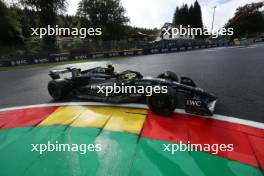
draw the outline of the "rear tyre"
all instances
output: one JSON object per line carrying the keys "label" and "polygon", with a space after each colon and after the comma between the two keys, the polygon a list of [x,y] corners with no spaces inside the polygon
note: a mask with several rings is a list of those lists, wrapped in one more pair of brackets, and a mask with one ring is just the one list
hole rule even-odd
{"label": "rear tyre", "polygon": [[168,88],[168,92],[165,94],[162,93],[158,94],[153,94],[152,96],[148,97],[147,98],[147,105],[149,106],[150,110],[159,115],[163,116],[167,116],[172,115],[177,105],[177,96],[176,92],[173,88],[169,87]]}
{"label": "rear tyre", "polygon": [[62,100],[65,99],[71,90],[71,87],[68,81],[60,79],[62,80],[53,80],[49,82],[48,87],[48,91],[51,97],[56,101]]}
{"label": "rear tyre", "polygon": [[158,78],[164,79],[172,81],[178,82],[178,78],[177,74],[171,71],[167,71],[163,73],[159,75],[158,74]]}

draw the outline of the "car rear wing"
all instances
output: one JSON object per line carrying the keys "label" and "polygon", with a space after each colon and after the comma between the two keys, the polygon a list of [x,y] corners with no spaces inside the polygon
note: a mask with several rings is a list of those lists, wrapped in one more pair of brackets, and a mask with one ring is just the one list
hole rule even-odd
{"label": "car rear wing", "polygon": [[58,79],[60,79],[62,74],[71,73],[71,76],[74,77],[78,76],[81,71],[81,69],[73,68],[71,67],[67,67],[69,68],[54,70],[50,71],[49,75],[53,80]]}

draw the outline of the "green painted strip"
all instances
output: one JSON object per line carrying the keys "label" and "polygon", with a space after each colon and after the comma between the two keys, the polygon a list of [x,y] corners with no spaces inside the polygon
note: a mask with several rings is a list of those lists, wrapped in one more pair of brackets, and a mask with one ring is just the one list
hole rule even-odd
{"label": "green painted strip", "polygon": [[192,176],[263,176],[263,173],[257,168],[240,163],[216,156],[202,152],[197,151],[193,152],[186,152],[178,151],[173,155],[169,152],[163,152],[163,144],[174,144],[167,142],[141,138],[135,160],[130,175],[152,175],[159,176],[163,175]]}
{"label": "green painted strip", "polygon": [[10,143],[15,142],[21,137],[25,135],[27,133],[33,128],[29,127],[26,127],[28,128],[17,128],[14,130],[0,130],[0,151],[2,154],[2,149],[9,145]]}
{"label": "green painted strip", "polygon": [[[167,152],[163,152],[163,144],[172,144],[168,142],[142,138],[138,141],[138,136],[133,134],[107,131],[103,131],[95,128],[78,128],[62,126],[49,126],[47,127],[34,127],[18,128],[0,131],[0,175],[7,176],[21,175],[30,176],[36,175],[41,176],[47,175],[66,176],[75,175],[80,176],[106,175],[123,176],[130,175],[134,176],[143,175],[172,175],[183,176],[187,175],[204,176],[263,176],[263,174],[259,169],[243,164],[201,152],[177,152],[173,155]],[[41,155],[35,152],[31,152],[31,143],[41,143],[46,144],[48,140],[53,142],[57,141],[62,144],[102,144],[102,152],[89,152],[83,155],[78,152],[47,152]]]}
{"label": "green painted strip", "polygon": [[[5,138],[4,144],[0,151],[0,167],[1,175],[7,176],[22,175],[29,176],[36,175],[41,176],[52,175],[61,176],[84,175],[128,175],[130,170],[137,142],[137,135],[123,133],[104,131],[100,131],[100,129],[84,128],[77,128],[61,126],[50,126],[48,127],[24,128],[19,128],[0,131],[0,138]],[[49,152],[42,155],[31,151],[31,144],[34,143],[47,144],[48,140],[54,143],[57,141],[61,144],[85,144],[102,143],[102,152],[90,152],[83,155],[78,152]],[[21,134],[20,131],[26,131],[26,133]],[[20,137],[16,137],[20,133]]]}

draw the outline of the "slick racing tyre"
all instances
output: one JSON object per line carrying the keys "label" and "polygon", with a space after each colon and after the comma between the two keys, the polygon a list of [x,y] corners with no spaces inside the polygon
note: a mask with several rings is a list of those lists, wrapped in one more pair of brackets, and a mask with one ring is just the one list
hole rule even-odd
{"label": "slick racing tyre", "polygon": [[147,105],[149,106],[150,110],[159,115],[163,116],[167,116],[171,115],[174,111],[177,105],[177,96],[176,92],[173,88],[169,87],[168,86],[168,91],[165,95],[164,93],[155,94],[151,95],[153,96],[147,97]]}
{"label": "slick racing tyre", "polygon": [[163,73],[159,75],[158,74],[158,78],[164,79],[176,82],[178,82],[178,78],[177,74],[171,71],[167,71]]}
{"label": "slick racing tyre", "polygon": [[71,88],[70,84],[65,80],[59,79],[57,80],[53,80],[49,82],[48,87],[48,91],[51,97],[56,101],[63,100],[67,96],[71,89]]}

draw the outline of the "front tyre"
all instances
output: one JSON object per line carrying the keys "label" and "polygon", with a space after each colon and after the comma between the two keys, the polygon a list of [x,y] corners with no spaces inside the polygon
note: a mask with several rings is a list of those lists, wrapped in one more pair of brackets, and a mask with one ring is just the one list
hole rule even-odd
{"label": "front tyre", "polygon": [[149,106],[150,110],[159,115],[164,116],[168,116],[172,114],[176,108],[177,104],[177,96],[176,92],[173,88],[169,87],[168,86],[168,91],[166,94],[162,93],[158,94],[153,94],[152,96],[148,97],[147,98],[147,105]]}
{"label": "front tyre", "polygon": [[51,80],[48,84],[48,91],[51,97],[56,101],[62,100],[66,98],[69,93],[71,89],[71,87],[69,83],[65,80],[59,79],[55,80]]}

